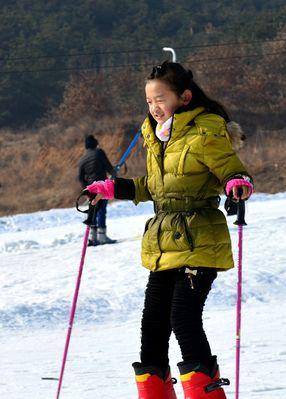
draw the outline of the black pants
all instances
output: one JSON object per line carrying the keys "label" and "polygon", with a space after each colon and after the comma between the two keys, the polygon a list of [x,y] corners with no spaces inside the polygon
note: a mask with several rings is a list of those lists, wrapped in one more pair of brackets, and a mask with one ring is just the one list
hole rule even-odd
{"label": "black pants", "polygon": [[196,275],[192,275],[192,285],[189,277],[184,268],[157,272],[151,272],[147,286],[145,296],[145,302],[142,319],[141,356],[141,363],[144,365],[153,365],[159,367],[164,370],[169,364],[168,354],[169,340],[172,331],[173,331],[180,346],[182,354],[183,361],[197,361],[202,362],[206,367],[210,363],[211,353],[209,344],[203,328],[202,317],[204,305],[212,284],[217,275],[217,270],[208,268],[199,268]]}

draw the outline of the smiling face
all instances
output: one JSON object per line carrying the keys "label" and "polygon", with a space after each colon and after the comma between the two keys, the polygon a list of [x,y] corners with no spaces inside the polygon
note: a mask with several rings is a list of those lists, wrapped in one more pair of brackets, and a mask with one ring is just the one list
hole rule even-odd
{"label": "smiling face", "polygon": [[191,91],[187,90],[180,96],[176,93],[165,83],[157,79],[149,80],[145,86],[146,98],[150,113],[157,123],[162,124],[171,117],[174,113],[180,106],[188,104],[191,99]]}

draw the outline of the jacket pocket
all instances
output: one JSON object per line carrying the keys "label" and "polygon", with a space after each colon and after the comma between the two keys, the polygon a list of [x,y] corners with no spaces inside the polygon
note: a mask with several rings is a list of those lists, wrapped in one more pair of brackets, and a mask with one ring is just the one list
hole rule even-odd
{"label": "jacket pocket", "polygon": [[184,231],[184,234],[189,246],[191,251],[195,250],[194,249],[194,243],[187,223],[186,216],[185,214],[180,214]]}
{"label": "jacket pocket", "polygon": [[159,242],[160,229],[161,225],[164,215],[162,214],[157,214],[152,218],[146,221],[145,230],[142,241],[141,254],[143,266],[144,266],[154,272],[157,268],[158,262],[161,256],[161,250]]}
{"label": "jacket pocket", "polygon": [[185,215],[181,212],[174,213],[167,213],[161,224],[159,231],[159,242],[161,251],[165,253],[172,252],[177,252],[192,251],[194,246],[193,245],[193,240],[190,233],[188,226],[186,224]]}

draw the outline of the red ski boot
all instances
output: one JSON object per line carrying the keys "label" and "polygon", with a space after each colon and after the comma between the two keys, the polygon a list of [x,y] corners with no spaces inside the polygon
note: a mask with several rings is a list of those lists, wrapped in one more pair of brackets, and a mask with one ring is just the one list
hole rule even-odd
{"label": "red ski boot", "polygon": [[173,380],[171,377],[170,371],[168,368],[168,376],[165,381],[162,371],[158,368],[154,366],[142,366],[141,363],[132,363],[135,371],[135,378],[137,386],[138,392],[138,399],[177,399],[176,394],[173,387]]}
{"label": "red ski boot", "polygon": [[226,399],[224,391],[222,387],[224,385],[229,385],[229,379],[221,379],[219,375],[219,370],[218,366],[216,362],[216,358],[214,355],[213,358],[214,364],[211,371],[198,362],[182,362],[178,364],[180,372],[180,377],[184,391],[185,399]]}

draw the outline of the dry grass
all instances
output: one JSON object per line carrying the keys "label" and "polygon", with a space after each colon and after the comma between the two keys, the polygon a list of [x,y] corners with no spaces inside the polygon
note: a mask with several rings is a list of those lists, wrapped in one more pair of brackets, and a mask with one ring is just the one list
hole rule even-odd
{"label": "dry grass", "polygon": [[[84,120],[72,127],[64,127],[57,125],[50,125],[33,134],[28,132],[16,134],[10,131],[2,131],[0,142],[0,166],[1,170],[0,183],[0,215],[8,215],[18,213],[28,212],[59,207],[73,207],[75,199],[81,190],[80,184],[77,179],[78,171],[78,162],[84,151],[84,136],[92,132],[94,128],[91,121]],[[107,134],[99,130],[98,138],[101,146],[106,152],[113,164],[117,163],[130,142],[130,137],[124,133],[123,128],[111,128],[107,121],[103,121],[101,128],[106,128]],[[128,177],[137,172],[144,172],[145,165],[142,150],[138,151],[138,146],[129,159]],[[135,156],[137,160],[134,162]]]}
{"label": "dry grass", "polygon": [[[0,165],[1,169],[0,184],[0,215],[7,215],[60,207],[72,207],[81,188],[77,180],[77,170],[78,160],[84,152],[84,135],[93,132],[94,124],[93,120],[83,120],[72,126],[49,125],[41,129],[36,133],[24,132],[16,134],[8,130],[0,132]],[[239,155],[249,169],[255,180],[256,191],[273,193],[286,190],[286,144],[283,138],[284,132],[275,132],[268,135],[264,132],[249,139],[244,149],[240,151]],[[127,121],[121,120],[116,123],[106,119],[101,121],[100,128],[97,124],[97,134],[101,147],[105,150],[113,164],[117,163],[129,144],[132,136],[136,130],[136,123],[128,126]],[[136,146],[127,162],[128,170],[126,176],[128,177],[145,174],[145,151],[140,141]],[[123,167],[121,175],[125,172]]]}
{"label": "dry grass", "polygon": [[271,193],[282,192],[286,190],[286,152],[285,131],[279,131],[275,132],[261,132],[250,138],[247,142],[246,148],[240,151],[240,156],[244,163],[247,165],[255,180],[255,186],[256,192],[264,192]]}

